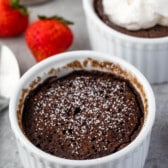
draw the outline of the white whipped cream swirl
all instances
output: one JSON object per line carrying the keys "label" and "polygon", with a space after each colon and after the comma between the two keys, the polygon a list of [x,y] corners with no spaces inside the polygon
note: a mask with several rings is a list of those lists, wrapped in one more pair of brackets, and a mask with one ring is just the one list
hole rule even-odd
{"label": "white whipped cream swirl", "polygon": [[105,14],[108,16],[111,21],[112,22],[117,25],[125,28],[129,30],[134,30],[145,29],[153,27],[156,25],[168,26],[168,0],[102,0]]}

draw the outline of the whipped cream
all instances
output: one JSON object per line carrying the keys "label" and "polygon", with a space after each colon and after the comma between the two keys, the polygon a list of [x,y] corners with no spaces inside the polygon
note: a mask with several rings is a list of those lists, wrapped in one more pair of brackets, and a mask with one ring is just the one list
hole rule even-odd
{"label": "whipped cream", "polygon": [[158,24],[164,26],[168,26],[168,0],[104,0],[102,1],[103,5],[105,14],[108,16],[111,21],[112,22],[117,25],[125,28],[129,30],[134,30],[145,29],[153,27]]}

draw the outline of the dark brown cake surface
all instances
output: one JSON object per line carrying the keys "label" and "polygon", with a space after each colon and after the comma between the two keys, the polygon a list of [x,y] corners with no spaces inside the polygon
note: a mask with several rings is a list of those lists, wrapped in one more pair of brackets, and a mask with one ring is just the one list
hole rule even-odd
{"label": "dark brown cake surface", "polygon": [[149,38],[153,38],[162,37],[168,36],[168,27],[164,26],[157,25],[154,27],[147,29],[143,29],[136,31],[131,31],[116,25],[110,21],[108,17],[104,12],[103,6],[102,4],[102,0],[94,0],[94,7],[97,14],[102,21],[112,28],[122,33],[127,34],[133,36]]}
{"label": "dark brown cake surface", "polygon": [[40,84],[37,88],[30,92],[25,101],[22,117],[22,122],[24,131],[29,140],[37,147],[44,151],[59,157],[78,160],[98,158],[108,155],[117,151],[130,143],[138,134],[143,124],[144,118],[144,113],[142,103],[139,95],[129,81],[111,74],[95,71],[87,72],[89,71],[75,71],[68,75],[58,79],[55,77],[48,78],[44,83]]}

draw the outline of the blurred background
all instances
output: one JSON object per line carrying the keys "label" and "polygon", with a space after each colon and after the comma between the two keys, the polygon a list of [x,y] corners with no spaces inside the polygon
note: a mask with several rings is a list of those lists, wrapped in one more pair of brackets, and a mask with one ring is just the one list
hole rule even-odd
{"label": "blurred background", "polygon": [[[68,50],[86,50],[90,49],[89,41],[86,26],[83,9],[82,8],[82,0],[22,0],[22,3],[29,4],[28,8],[30,13],[30,22],[37,20],[37,15],[44,15],[51,16],[56,14],[64,17],[70,20],[74,21],[74,25],[70,26],[74,34],[74,41],[72,45]],[[168,162],[168,130],[167,132],[168,124],[167,120],[168,116],[167,110],[168,108],[168,83],[157,85],[152,85],[156,97],[157,107],[157,112],[155,125],[152,133],[150,149],[147,161],[146,162],[145,168],[167,168]],[[8,109],[0,113],[0,168],[23,168],[20,162],[17,148],[13,134],[10,128],[9,120],[8,115]],[[13,38],[0,38],[0,44],[4,44],[11,48],[15,55],[18,61],[21,73],[22,74],[35,64],[36,62],[25,42],[24,35],[23,33],[21,36]],[[29,5],[33,3],[35,5]]]}

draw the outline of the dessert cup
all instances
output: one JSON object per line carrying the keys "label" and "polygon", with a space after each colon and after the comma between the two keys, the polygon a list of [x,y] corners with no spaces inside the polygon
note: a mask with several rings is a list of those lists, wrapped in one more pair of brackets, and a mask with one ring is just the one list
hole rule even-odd
{"label": "dessert cup", "polygon": [[83,0],[83,5],[85,13],[87,24],[90,41],[92,49],[110,54],[115,55],[126,60],[138,68],[146,77],[151,83],[159,83],[168,81],[168,76],[167,74],[168,68],[167,64],[168,60],[168,37],[152,38],[147,38],[135,37],[125,34],[119,32],[106,25],[98,16],[95,11],[93,4],[93,0]]}
{"label": "dessert cup", "polygon": [[[133,66],[120,58],[105,54],[92,51],[76,51],[74,52],[69,52],[57,55],[49,58],[37,64],[25,73],[20,80],[18,86],[15,91],[11,98],[10,103],[9,111],[11,126],[16,138],[20,155],[21,160],[25,168],[81,168],[102,168],[104,167],[109,168],[113,167],[114,168],[143,168],[148,152],[149,145],[151,132],[154,121],[155,115],[155,101],[153,92],[148,82],[142,74]],[[56,157],[41,150],[32,144],[24,134],[22,130],[21,117],[22,119],[22,111],[24,103],[25,98],[28,93],[40,83],[50,76],[56,75],[60,77],[73,71],[74,70],[82,70],[96,70],[100,71],[113,73],[117,75],[121,76],[129,80],[133,85],[140,95],[144,106],[144,123],[137,137],[128,145],[122,149],[114,153],[100,158],[87,160],[73,160]]]}

